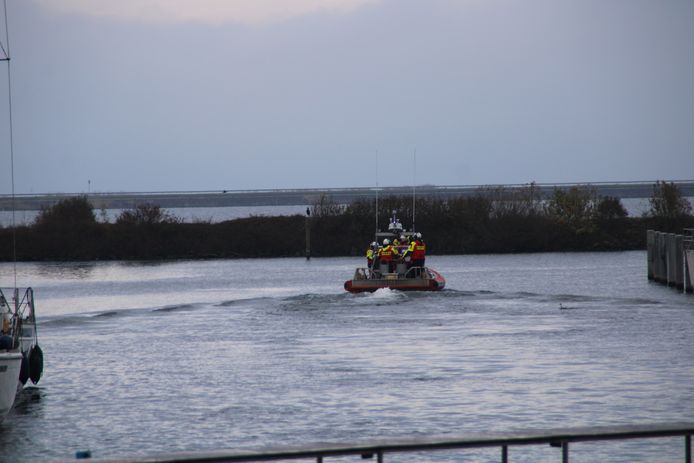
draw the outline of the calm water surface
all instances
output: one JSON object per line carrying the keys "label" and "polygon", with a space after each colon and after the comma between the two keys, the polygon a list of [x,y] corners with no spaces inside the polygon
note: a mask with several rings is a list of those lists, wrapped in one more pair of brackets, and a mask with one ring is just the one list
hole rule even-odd
{"label": "calm water surface", "polygon": [[[341,285],[362,262],[356,258],[225,260],[146,263],[18,264],[18,284],[34,286],[39,320],[39,339],[47,359],[40,386],[26,390],[0,430],[0,462],[71,460],[77,450],[90,449],[95,458],[228,448],[241,449],[393,437],[411,437],[536,428],[694,421],[694,297],[647,282],[645,252],[468,256],[431,256],[427,263],[447,277],[448,289],[436,295],[382,291],[367,295],[345,294]],[[682,461],[682,439],[659,440],[573,445],[571,452],[573,462]],[[386,456],[386,461],[499,461],[499,450]],[[511,448],[512,462],[559,462],[559,449],[541,446]],[[12,286],[12,264],[0,264],[0,285]]]}

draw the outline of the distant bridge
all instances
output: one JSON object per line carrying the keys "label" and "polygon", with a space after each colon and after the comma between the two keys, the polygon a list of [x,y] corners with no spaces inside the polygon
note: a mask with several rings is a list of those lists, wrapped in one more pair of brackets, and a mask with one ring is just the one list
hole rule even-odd
{"label": "distant bridge", "polygon": [[[289,189],[237,190],[138,192],[97,192],[86,194],[96,209],[128,209],[144,203],[156,204],[164,208],[228,207],[271,206],[293,206],[312,205],[324,195],[329,197],[336,203],[347,204],[356,200],[390,196],[409,196],[413,194],[413,186],[391,187],[323,188]],[[543,197],[548,197],[556,189],[568,189],[572,187],[588,187],[594,189],[598,195],[625,198],[650,198],[656,181],[636,181],[632,182],[551,183],[536,183],[535,186]],[[507,184],[509,185],[416,186],[416,197],[445,198],[474,195],[486,189],[502,189],[509,191],[527,188],[530,184]],[[61,200],[86,193],[52,193],[50,194],[16,194],[15,199],[15,209],[29,211],[51,206]],[[694,180],[673,181],[679,188],[685,197],[694,197]],[[0,210],[12,210],[12,199],[10,195],[0,195]]]}

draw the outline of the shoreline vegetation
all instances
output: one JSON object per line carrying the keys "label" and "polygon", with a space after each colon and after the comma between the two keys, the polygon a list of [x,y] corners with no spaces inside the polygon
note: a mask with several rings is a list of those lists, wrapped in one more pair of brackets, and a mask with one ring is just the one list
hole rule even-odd
{"label": "shoreline vegetation", "polygon": [[[41,211],[32,225],[0,228],[0,261],[13,261],[15,251],[17,261],[161,260],[178,259],[281,257],[304,257],[306,252],[306,225],[310,226],[311,257],[362,256],[373,238],[376,224],[374,200],[360,200],[348,205],[339,205],[326,195],[310,207],[310,216],[254,216],[216,223],[204,222],[187,223],[154,204],[144,204],[122,212],[113,223],[98,221],[93,207],[85,195],[64,200]],[[416,198],[416,229],[423,234],[429,254],[469,254],[638,250],[646,248],[646,229],[680,233],[683,228],[694,228],[691,205],[675,184],[659,181],[654,185],[649,210],[642,217],[629,217],[619,198],[598,196],[590,187],[573,187],[567,190],[556,189],[550,197],[542,198],[533,182],[521,190],[481,189],[473,196],[449,198]],[[391,196],[378,199],[380,229],[386,228],[393,210],[407,228],[411,228],[413,198]]]}

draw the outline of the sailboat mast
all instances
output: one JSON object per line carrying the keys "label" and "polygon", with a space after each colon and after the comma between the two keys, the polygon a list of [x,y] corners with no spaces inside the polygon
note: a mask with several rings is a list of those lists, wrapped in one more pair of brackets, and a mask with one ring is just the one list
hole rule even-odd
{"label": "sailboat mast", "polygon": [[9,34],[7,8],[7,1],[3,0],[3,6],[5,30],[5,43],[0,42],[0,49],[2,53],[0,60],[7,62],[8,113],[9,127],[9,143],[11,175],[11,193],[12,215],[13,265],[14,287],[17,288],[17,266],[16,243],[16,216],[15,193],[13,136],[12,97],[11,75],[10,64],[10,55]]}

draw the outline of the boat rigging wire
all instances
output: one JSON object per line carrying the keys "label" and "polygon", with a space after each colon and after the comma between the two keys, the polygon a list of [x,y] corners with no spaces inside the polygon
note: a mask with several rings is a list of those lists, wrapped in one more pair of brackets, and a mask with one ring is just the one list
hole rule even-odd
{"label": "boat rigging wire", "polygon": [[17,264],[16,241],[16,207],[14,169],[14,154],[12,104],[12,90],[11,81],[10,58],[9,30],[8,25],[7,4],[7,0],[3,0],[3,7],[5,27],[5,46],[0,42],[4,56],[0,61],[7,61],[8,110],[9,132],[10,167],[11,173],[11,196],[12,218],[12,241],[13,263],[14,287],[17,288]]}
{"label": "boat rigging wire", "polygon": [[7,11],[6,0],[3,0],[3,8],[5,23],[5,41],[7,44],[7,50],[0,40],[0,50],[2,50],[4,57],[0,57],[0,61],[9,61],[9,33],[8,28]]}

